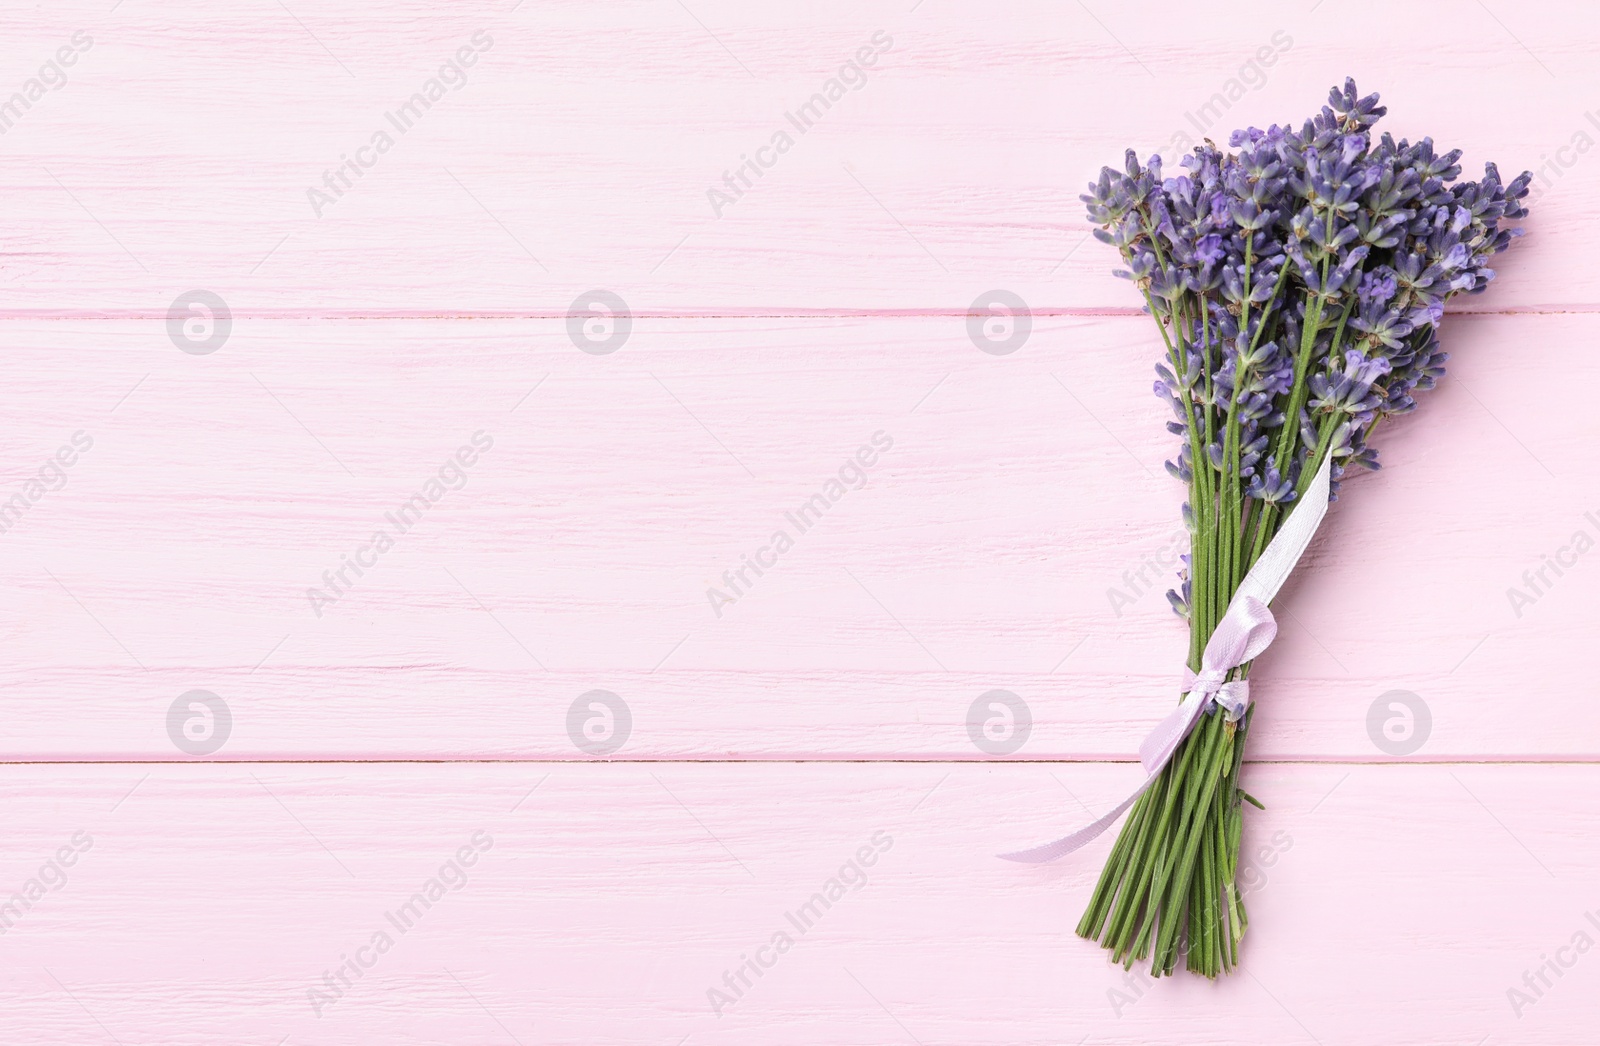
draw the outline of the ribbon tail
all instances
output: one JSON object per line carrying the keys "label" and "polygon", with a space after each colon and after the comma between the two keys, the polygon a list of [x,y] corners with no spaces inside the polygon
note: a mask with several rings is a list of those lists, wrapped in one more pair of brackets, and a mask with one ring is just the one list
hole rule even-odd
{"label": "ribbon tail", "polygon": [[1172,757],[1180,743],[1193,729],[1204,709],[1208,695],[1200,689],[1193,689],[1171,713],[1151,730],[1139,747],[1140,761],[1147,773],[1155,776]]}
{"label": "ribbon tail", "polygon": [[1206,693],[1197,689],[1189,694],[1172,713],[1152,730],[1140,747],[1141,762],[1147,773],[1146,779],[1120,804],[1093,822],[1062,838],[1030,849],[998,855],[1003,859],[1024,863],[1045,863],[1066,855],[1087,844],[1105,831],[1147,790],[1170,760],[1181,742],[1193,729],[1206,704]]}
{"label": "ribbon tail", "polygon": [[1072,852],[1093,840],[1109,828],[1148,788],[1158,776],[1159,771],[1151,775],[1128,797],[1116,807],[1090,824],[1063,838],[1030,849],[997,855],[1001,858],[1020,863],[1047,863]]}

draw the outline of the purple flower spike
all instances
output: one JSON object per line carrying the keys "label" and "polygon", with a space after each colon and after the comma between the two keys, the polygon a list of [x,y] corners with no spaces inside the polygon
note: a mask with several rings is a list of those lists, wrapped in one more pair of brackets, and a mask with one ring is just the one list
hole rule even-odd
{"label": "purple flower spike", "polygon": [[[1283,510],[1293,503],[1323,452],[1332,455],[1336,477],[1352,466],[1377,467],[1376,451],[1366,446],[1366,435],[1381,418],[1415,410],[1415,394],[1434,387],[1445,373],[1437,333],[1450,297],[1484,291],[1496,275],[1490,262],[1523,231],[1501,223],[1524,219],[1532,174],[1525,172],[1506,183],[1491,162],[1480,181],[1461,181],[1460,150],[1438,151],[1432,139],[1398,140],[1374,127],[1387,112],[1376,93],[1363,96],[1349,79],[1329,92],[1327,105],[1303,123],[1236,130],[1228,140],[1235,153],[1204,143],[1182,158],[1172,177],[1163,177],[1159,156],[1142,163],[1130,149],[1119,168],[1104,168],[1082,199],[1098,237],[1118,249],[1127,267],[1117,273],[1133,281],[1173,345],[1153,389],[1175,412],[1168,427],[1183,443],[1168,470],[1188,485],[1207,472],[1210,491],[1236,484],[1240,499]],[[1193,496],[1191,516],[1203,521],[1212,510]]]}
{"label": "purple flower spike", "polygon": [[[1230,602],[1286,522],[1317,526],[1311,483],[1326,475],[1333,501],[1355,468],[1378,469],[1378,450],[1368,442],[1381,419],[1414,411],[1418,393],[1433,388],[1446,374],[1439,336],[1447,304],[1455,295],[1483,293],[1496,276],[1492,261],[1520,235],[1531,178],[1526,172],[1506,183],[1491,163],[1480,180],[1461,180],[1461,153],[1377,131],[1386,108],[1348,79],[1304,122],[1234,131],[1229,152],[1207,142],[1180,159],[1170,178],[1129,151],[1121,169],[1104,169],[1083,200],[1098,237],[1117,248],[1145,309],[1160,324],[1164,353],[1152,389],[1173,411],[1167,427],[1179,444],[1166,468],[1188,491],[1181,513],[1191,546],[1168,602],[1190,624],[1189,669],[1203,672],[1210,638],[1231,615]],[[1232,969],[1246,924],[1234,871],[1245,796],[1238,778],[1250,714],[1221,716],[1214,701],[1136,804],[1077,931],[1102,943],[1124,966],[1147,957],[1156,976],[1187,968],[1210,978]]]}

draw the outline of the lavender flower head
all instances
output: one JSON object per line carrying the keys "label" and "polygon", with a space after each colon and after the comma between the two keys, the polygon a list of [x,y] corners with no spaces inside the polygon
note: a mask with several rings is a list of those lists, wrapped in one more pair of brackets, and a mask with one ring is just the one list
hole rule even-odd
{"label": "lavender flower head", "polygon": [[[1129,149],[1122,171],[1106,167],[1082,198],[1097,238],[1118,248],[1126,266],[1116,274],[1135,282],[1168,345],[1154,389],[1175,411],[1168,427],[1185,442],[1168,469],[1191,488],[1185,517],[1193,530],[1222,521],[1243,528],[1239,544],[1258,550],[1327,455],[1335,483],[1353,465],[1378,468],[1377,451],[1366,442],[1380,419],[1414,410],[1416,392],[1432,388],[1445,372],[1437,334],[1447,300],[1484,291],[1496,274],[1489,261],[1523,231],[1501,225],[1525,217],[1530,172],[1505,183],[1492,162],[1479,181],[1460,181],[1460,150],[1438,153],[1429,137],[1414,143],[1371,130],[1387,110],[1348,79],[1299,129],[1276,125],[1233,132],[1228,153],[1208,142],[1194,149],[1168,177],[1158,155],[1142,165]],[[1168,596],[1181,614],[1190,610],[1188,567],[1181,588]]]}

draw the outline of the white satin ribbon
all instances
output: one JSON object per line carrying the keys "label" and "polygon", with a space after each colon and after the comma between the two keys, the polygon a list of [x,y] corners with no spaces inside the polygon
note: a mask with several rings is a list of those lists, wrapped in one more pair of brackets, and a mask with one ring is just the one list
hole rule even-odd
{"label": "white satin ribbon", "polygon": [[1151,785],[1201,718],[1215,703],[1232,722],[1242,717],[1249,704],[1247,680],[1228,680],[1229,673],[1257,657],[1275,638],[1277,627],[1269,605],[1305,551],[1327,511],[1331,456],[1323,459],[1308,488],[1240,584],[1204,648],[1198,675],[1185,667],[1184,698],[1178,707],[1151,731],[1139,747],[1140,761],[1148,777],[1131,795],[1099,819],[1058,840],[1026,850],[999,855],[1006,860],[1041,864],[1071,853],[1106,831]]}

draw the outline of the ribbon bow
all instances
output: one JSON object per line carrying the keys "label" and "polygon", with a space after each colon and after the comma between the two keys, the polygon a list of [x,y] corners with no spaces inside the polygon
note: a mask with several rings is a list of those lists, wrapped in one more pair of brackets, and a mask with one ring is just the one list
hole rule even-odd
{"label": "ribbon bow", "polygon": [[1195,673],[1186,666],[1183,686],[1185,695],[1178,707],[1151,730],[1139,747],[1140,761],[1148,777],[1135,791],[1111,811],[1068,836],[1034,848],[1000,855],[1006,859],[1026,863],[1048,862],[1076,850],[1104,832],[1151,785],[1204,714],[1214,706],[1222,709],[1230,722],[1241,718],[1249,706],[1248,683],[1242,678],[1229,680],[1228,676],[1263,652],[1276,637],[1277,625],[1268,605],[1304,552],[1327,510],[1331,456],[1323,459],[1307,491],[1240,584],[1202,652],[1200,672]]}

